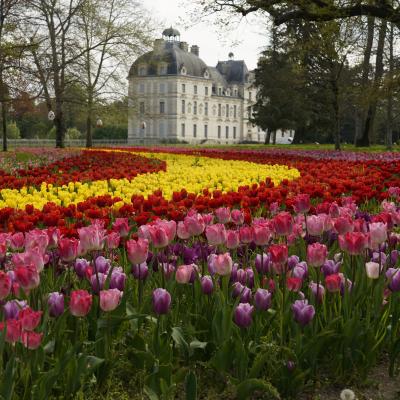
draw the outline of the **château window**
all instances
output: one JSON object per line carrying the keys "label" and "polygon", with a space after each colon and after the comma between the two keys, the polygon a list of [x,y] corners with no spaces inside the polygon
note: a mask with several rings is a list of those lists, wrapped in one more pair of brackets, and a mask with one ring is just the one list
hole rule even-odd
{"label": "ch\u00e2teau window", "polygon": [[220,104],[218,104],[218,116],[221,117],[222,113],[222,105]]}
{"label": "ch\u00e2teau window", "polygon": [[144,102],[140,102],[140,105],[139,110],[140,114],[144,114],[145,112],[145,104]]}
{"label": "ch\u00e2teau window", "polygon": [[185,110],[186,106],[185,104],[185,100],[182,100],[181,110],[182,114],[185,114]]}
{"label": "ch\u00e2teau window", "polygon": [[229,118],[229,106],[227,103],[226,108],[226,118]]}
{"label": "ch\u00e2teau window", "polygon": [[182,93],[186,93],[186,85],[184,84],[182,84]]}
{"label": "ch\u00e2teau window", "polygon": [[229,137],[229,128],[230,127],[226,126],[226,139],[230,138]]}
{"label": "ch\u00e2teau window", "polygon": [[208,104],[206,101],[204,111],[205,116],[208,116]]}
{"label": "ch\u00e2teau window", "polygon": [[185,125],[183,122],[181,125],[181,136],[184,137],[185,137]]}
{"label": "ch\u00e2teau window", "polygon": [[221,96],[222,96],[222,88],[218,88],[218,95]]}
{"label": "ch\u00e2teau window", "polygon": [[197,115],[197,101],[194,101],[193,110],[193,114],[196,115]]}
{"label": "ch\u00e2teau window", "polygon": [[237,116],[237,107],[238,106],[234,105],[234,118],[238,117]]}
{"label": "ch\u00e2teau window", "polygon": [[208,96],[209,90],[209,88],[207,87],[205,87],[205,95]]}
{"label": "ch\u00e2teau window", "polygon": [[139,66],[139,75],[141,76],[145,76],[147,72],[147,68],[145,66],[141,66],[140,68]]}
{"label": "ch\u00e2teau window", "polygon": [[145,91],[145,84],[143,83],[142,82],[139,86],[139,91],[140,93],[144,93]]}
{"label": "ch\u00e2teau window", "polygon": [[198,89],[197,85],[194,85],[194,94],[197,95],[198,93]]}
{"label": "ch\u00e2teau window", "polygon": [[160,114],[164,114],[165,112],[165,103],[166,102],[162,101],[160,103]]}
{"label": "ch\u00e2teau window", "polygon": [[236,139],[236,127],[233,127],[233,138]]}
{"label": "ch\u00e2teau window", "polygon": [[208,136],[208,125],[204,125],[204,137],[207,138]]}
{"label": "ch\u00e2teau window", "polygon": [[221,126],[218,126],[218,137],[220,140],[221,136]]}
{"label": "ch\u00e2teau window", "polygon": [[193,137],[197,137],[197,126],[195,123],[193,126]]}

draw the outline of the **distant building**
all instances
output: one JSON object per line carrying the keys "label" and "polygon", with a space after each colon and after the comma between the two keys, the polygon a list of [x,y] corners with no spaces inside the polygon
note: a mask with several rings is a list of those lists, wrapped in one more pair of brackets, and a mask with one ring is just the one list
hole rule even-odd
{"label": "distant building", "polygon": [[[199,56],[199,47],[194,45],[189,49],[188,43],[180,41],[180,32],[171,28],[163,31],[163,38],[155,40],[153,50],[139,57],[132,66],[129,73],[129,118],[128,141],[134,143],[141,139],[158,141],[170,139],[195,143],[210,143],[231,144],[243,141],[264,142],[266,133],[250,122],[251,107],[256,101],[257,90],[253,87],[254,73],[249,71],[244,61],[233,60],[233,54],[229,53],[229,60],[218,62],[216,67],[207,66]],[[277,132],[277,143],[289,143],[292,132]]]}

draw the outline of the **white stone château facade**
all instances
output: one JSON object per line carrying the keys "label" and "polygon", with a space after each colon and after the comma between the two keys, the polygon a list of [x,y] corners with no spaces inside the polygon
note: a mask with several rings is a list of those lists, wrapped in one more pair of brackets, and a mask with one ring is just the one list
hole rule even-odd
{"label": "white stone ch\u00e2teau facade", "polygon": [[[188,43],[180,41],[180,33],[176,30],[171,28],[164,30],[162,39],[155,40],[153,50],[138,58],[131,67],[129,74],[129,113],[128,142],[174,140],[195,144],[208,142],[212,143],[229,144],[245,141],[265,142],[265,133],[249,121],[249,113],[256,99],[256,90],[253,86],[254,74],[248,70],[244,61],[235,61],[231,53],[228,61],[218,62],[217,67],[209,67],[199,57],[199,47],[194,45],[189,49]],[[284,142],[292,133],[277,133],[277,142]]]}

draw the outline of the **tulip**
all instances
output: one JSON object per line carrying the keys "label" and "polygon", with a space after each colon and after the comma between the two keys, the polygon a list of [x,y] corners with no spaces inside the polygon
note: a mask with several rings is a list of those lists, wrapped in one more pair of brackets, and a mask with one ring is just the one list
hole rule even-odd
{"label": "tulip", "polygon": [[150,239],[152,243],[155,248],[162,248],[166,247],[169,243],[168,235],[166,230],[161,226],[157,226],[153,225],[148,227],[150,236]]}
{"label": "tulip", "polygon": [[302,327],[310,323],[314,317],[315,313],[315,310],[313,306],[308,304],[308,300],[296,300],[292,306],[292,310],[294,317],[295,321],[299,323]]}
{"label": "tulip", "polygon": [[231,219],[234,224],[238,226],[238,225],[242,225],[244,222],[244,215],[243,211],[236,209],[235,209],[231,211]]}
{"label": "tulip", "polygon": [[325,285],[327,290],[332,293],[340,291],[341,283],[341,277],[337,274],[332,274],[325,277]]}
{"label": "tulip", "polygon": [[372,261],[371,262],[367,262],[365,265],[366,271],[368,278],[373,279],[378,279],[380,274],[380,264]]}
{"label": "tulip", "polygon": [[70,304],[69,305],[70,311],[73,316],[80,317],[86,316],[89,312],[92,304],[92,296],[85,290],[76,290],[71,292]]}
{"label": "tulip", "polygon": [[104,288],[105,283],[107,279],[107,275],[102,273],[93,273],[90,277],[90,281],[91,287],[94,293],[98,294],[100,290]]}
{"label": "tulip", "polygon": [[146,262],[145,262],[141,264],[136,264],[132,265],[132,273],[135,279],[142,280],[143,280],[147,279],[149,272],[149,270]]}
{"label": "tulip", "polygon": [[236,298],[241,295],[242,292],[244,288],[244,284],[243,286],[240,282],[235,282],[232,286],[232,295],[235,299]]}
{"label": "tulip", "polygon": [[307,246],[307,261],[309,265],[316,267],[321,267],[324,263],[327,257],[328,252],[326,246],[320,243],[313,243],[313,244]]}
{"label": "tulip", "polygon": [[324,264],[322,266],[322,271],[325,276],[325,277],[329,275],[336,274],[338,273],[341,265],[341,262],[336,262],[333,260],[325,260]]}
{"label": "tulip", "polygon": [[122,297],[123,293],[123,292],[117,289],[110,289],[106,290],[101,290],[100,293],[100,307],[103,311],[107,312],[115,310],[118,306]]}
{"label": "tulip", "polygon": [[133,264],[141,264],[145,262],[147,260],[148,254],[149,243],[147,239],[144,239],[138,238],[138,240],[129,240],[126,244],[127,254],[129,261]]}
{"label": "tulip", "polygon": [[211,276],[207,275],[205,276],[203,276],[200,281],[201,285],[201,289],[203,294],[209,295],[213,292],[214,286]]}
{"label": "tulip", "polygon": [[254,310],[254,306],[252,306],[248,303],[241,303],[235,308],[234,315],[234,320],[235,324],[242,328],[246,328],[250,326],[252,323],[252,314]]}
{"label": "tulip", "polygon": [[287,236],[291,234],[293,229],[293,219],[290,213],[286,212],[281,212],[274,217],[273,222],[274,229],[276,234],[279,235],[283,236]]}
{"label": "tulip", "polygon": [[252,268],[247,268],[245,269],[246,277],[246,282],[249,287],[252,288],[254,287],[254,272]]}
{"label": "tulip", "polygon": [[229,249],[234,249],[238,247],[240,243],[239,235],[238,231],[232,230],[227,230],[226,233],[226,247]]}
{"label": "tulip", "polygon": [[21,341],[25,347],[31,350],[33,350],[37,349],[40,345],[42,341],[43,335],[43,333],[39,333],[30,331],[23,331],[21,337]]}
{"label": "tulip", "polygon": [[310,196],[307,194],[298,194],[293,200],[293,208],[296,213],[307,213],[310,209],[311,206],[310,201]]}
{"label": "tulip", "polygon": [[11,291],[12,283],[11,279],[9,275],[3,271],[0,270],[0,300],[2,300],[6,298],[10,293]]}
{"label": "tulip", "polygon": [[351,255],[358,255],[363,253],[368,244],[368,236],[363,233],[359,232],[349,232],[343,235],[339,235],[338,240],[339,238],[339,245],[342,250],[347,251]]}
{"label": "tulip", "polygon": [[226,230],[224,225],[222,224],[213,224],[215,225],[211,225],[207,226],[205,230],[207,239],[209,245],[217,246],[218,245],[225,244],[226,240]]}
{"label": "tulip", "polygon": [[387,232],[387,224],[385,223],[379,222],[369,223],[370,238],[371,242],[371,248],[376,249],[383,243],[388,239]]}
{"label": "tulip", "polygon": [[262,254],[257,254],[255,260],[255,266],[258,273],[263,274],[268,273],[270,269],[270,256],[264,253]]}
{"label": "tulip", "polygon": [[272,295],[268,290],[259,288],[256,292],[254,298],[255,305],[257,309],[264,311],[268,310],[270,308],[271,304]]}
{"label": "tulip", "polygon": [[246,244],[251,243],[253,240],[253,232],[252,228],[245,226],[244,226],[239,229],[239,238],[241,243]]}
{"label": "tulip", "polygon": [[167,314],[169,311],[171,303],[171,296],[167,290],[160,288],[158,288],[153,291],[152,297],[153,307],[154,312],[158,315]]}
{"label": "tulip", "polygon": [[396,292],[400,291],[400,269],[398,268],[388,268],[386,275],[389,281],[389,288],[392,292]]}
{"label": "tulip", "polygon": [[92,225],[78,229],[80,244],[82,253],[84,254],[90,251],[98,251],[103,249],[105,241],[106,231],[100,226],[96,224],[92,224]]}
{"label": "tulip", "polygon": [[41,319],[42,313],[42,311],[35,311],[28,307],[19,312],[18,318],[20,319],[22,329],[26,330],[27,331],[33,331],[39,324]]}
{"label": "tulip", "polygon": [[292,270],[300,261],[299,257],[297,255],[293,255],[289,257],[288,258],[288,262],[287,260],[288,265],[288,269]]}
{"label": "tulip", "polygon": [[314,283],[316,282],[311,282],[309,285],[310,288],[313,295],[319,303],[321,303],[325,294],[325,287],[320,284]]}
{"label": "tulip", "polygon": [[61,238],[59,241],[58,246],[60,257],[61,260],[65,262],[70,262],[76,259],[78,255],[78,248],[79,242],[77,239],[73,238]]}
{"label": "tulip", "polygon": [[0,322],[0,331],[2,331],[6,328],[6,336],[5,338],[6,342],[10,343],[14,343],[20,340],[22,328],[21,327],[21,323],[19,320],[11,319],[10,319],[5,322],[6,323]]}
{"label": "tulip", "polygon": [[259,246],[264,246],[268,244],[271,238],[272,234],[272,233],[268,227],[264,225],[254,225],[252,228],[253,239],[256,245]]}
{"label": "tulip", "polygon": [[13,234],[10,239],[10,246],[12,250],[22,250],[24,246],[25,240],[24,234],[22,232],[18,232],[18,233]]}
{"label": "tulip", "polygon": [[243,286],[240,295],[240,303],[250,303],[252,298],[252,295],[251,290],[249,287],[245,286]]}
{"label": "tulip", "polygon": [[194,214],[186,216],[183,223],[190,236],[197,236],[203,233],[205,229],[206,226],[205,217],[197,213]]}
{"label": "tulip", "polygon": [[15,268],[14,273],[15,271],[15,276],[17,281],[24,290],[30,290],[35,288],[39,286],[40,281],[40,277],[38,272],[35,266],[31,265],[27,265],[26,267],[19,266]]}
{"label": "tulip", "polygon": [[179,239],[185,240],[191,237],[191,235],[187,227],[183,221],[179,221],[177,227],[177,235]]}
{"label": "tulip", "polygon": [[286,245],[280,244],[273,244],[269,247],[269,251],[271,262],[275,264],[285,264],[288,258],[288,249]]}
{"label": "tulip", "polygon": [[48,247],[51,248],[56,248],[58,245],[59,241],[61,237],[61,234],[59,229],[54,227],[50,227],[46,229],[46,233],[48,237]]}
{"label": "tulip", "polygon": [[308,267],[307,263],[303,261],[304,262],[300,262],[292,269],[291,273],[293,277],[298,278],[302,280],[306,279],[308,275]]}
{"label": "tulip", "polygon": [[225,207],[221,207],[215,210],[215,214],[217,217],[219,223],[224,224],[228,223],[230,220],[230,209]]}
{"label": "tulip", "polygon": [[329,214],[331,218],[335,218],[339,217],[340,213],[339,207],[337,203],[335,202],[334,202],[330,204],[329,209]]}
{"label": "tulip", "polygon": [[211,213],[207,213],[209,214],[203,214],[202,217],[204,221],[205,225],[210,225],[214,223],[214,215]]}
{"label": "tulip", "polygon": [[155,222],[157,226],[161,226],[163,228],[167,235],[168,241],[170,244],[174,239],[176,235],[177,227],[177,226],[176,222],[173,220],[165,221],[167,220],[158,220]]}
{"label": "tulip", "polygon": [[94,265],[94,271],[106,274],[109,270],[111,266],[110,260],[102,256],[98,256],[95,260]]}
{"label": "tulip", "polygon": [[64,310],[64,295],[61,293],[57,292],[53,292],[49,294],[47,305],[48,303],[49,315],[52,317],[57,317],[63,314]]}
{"label": "tulip", "polygon": [[123,291],[125,287],[126,275],[123,271],[121,267],[117,267],[112,270],[112,271],[109,288],[112,289],[118,289],[121,291]]}
{"label": "tulip", "polygon": [[75,261],[75,263],[74,268],[75,272],[79,278],[83,278],[86,276],[86,272],[90,265],[90,264],[86,259],[82,258],[77,258]]}
{"label": "tulip", "polygon": [[47,234],[44,230],[35,229],[25,234],[25,251],[30,250],[34,248],[38,248],[39,249],[40,253],[44,253],[46,250],[49,244],[49,238]]}
{"label": "tulip", "polygon": [[302,283],[302,279],[295,277],[287,277],[286,284],[287,287],[289,291],[298,292],[301,288],[303,281]]}
{"label": "tulip", "polygon": [[244,285],[247,283],[247,275],[245,271],[246,270],[241,269],[237,269],[236,272],[236,280]]}
{"label": "tulip", "polygon": [[353,222],[350,218],[346,216],[347,217],[339,217],[335,219],[333,223],[334,227],[334,228],[339,235],[343,235],[354,230]]}
{"label": "tulip", "polygon": [[189,283],[193,270],[193,265],[180,265],[176,270],[175,278],[178,283],[185,284]]}
{"label": "tulip", "polygon": [[232,270],[233,261],[229,253],[226,253],[218,255],[214,258],[213,266],[214,265],[216,273],[221,276],[225,276],[230,274]]}
{"label": "tulip", "polygon": [[119,233],[117,232],[112,232],[108,234],[105,239],[106,247],[111,250],[113,249],[117,249],[119,246],[121,237]]}
{"label": "tulip", "polygon": [[307,230],[308,234],[312,236],[320,236],[324,233],[324,228],[325,218],[319,215],[312,215],[307,217],[307,223],[306,221]]}
{"label": "tulip", "polygon": [[116,218],[115,222],[113,224],[113,230],[118,233],[120,237],[125,238],[129,235],[130,230],[128,220],[128,218]]}
{"label": "tulip", "polygon": [[17,319],[19,315],[19,312],[25,308],[28,307],[27,302],[28,301],[16,300],[13,300],[6,302],[3,307],[4,317],[6,320],[11,319]]}
{"label": "tulip", "polygon": [[167,263],[162,263],[161,266],[163,270],[164,276],[165,279],[168,280],[170,279],[175,271],[175,269],[174,265]]}

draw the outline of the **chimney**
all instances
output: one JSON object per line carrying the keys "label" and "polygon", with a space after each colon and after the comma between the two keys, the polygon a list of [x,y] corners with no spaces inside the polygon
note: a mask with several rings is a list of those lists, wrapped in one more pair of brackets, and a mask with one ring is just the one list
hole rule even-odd
{"label": "chimney", "polygon": [[194,55],[199,56],[199,47],[196,45],[192,45],[191,48],[191,53],[196,54]]}
{"label": "chimney", "polygon": [[186,42],[180,42],[179,45],[180,49],[186,52],[188,52],[188,43]]}
{"label": "chimney", "polygon": [[156,39],[157,40],[154,40],[153,48],[154,46],[154,51],[157,52],[161,51],[165,46],[165,41],[162,39]]}

